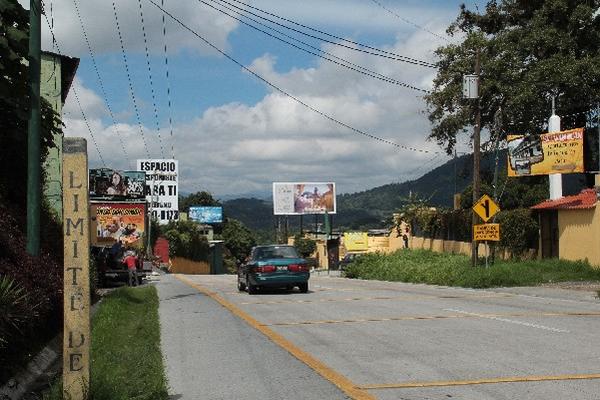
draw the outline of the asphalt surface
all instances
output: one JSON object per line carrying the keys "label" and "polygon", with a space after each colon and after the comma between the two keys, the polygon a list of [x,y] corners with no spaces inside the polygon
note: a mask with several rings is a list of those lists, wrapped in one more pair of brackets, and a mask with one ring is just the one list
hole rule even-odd
{"label": "asphalt surface", "polygon": [[580,400],[600,399],[600,302],[592,292],[547,288],[525,288],[478,290],[326,277],[311,277],[309,294],[275,291],[252,296],[237,291],[234,276],[164,276],[158,285],[163,352],[174,399],[333,399],[349,397],[371,399],[559,399]]}

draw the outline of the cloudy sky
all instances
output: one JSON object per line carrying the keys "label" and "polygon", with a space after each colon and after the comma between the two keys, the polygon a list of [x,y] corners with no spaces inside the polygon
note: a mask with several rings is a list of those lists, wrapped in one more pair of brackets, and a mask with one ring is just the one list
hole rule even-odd
{"label": "cloudy sky", "polygon": [[[82,59],[64,110],[65,134],[88,138],[90,167],[102,167],[99,151],[106,166],[117,169],[133,169],[137,158],[177,158],[180,166],[180,192],[207,190],[218,196],[270,191],[273,181],[335,181],[339,193],[353,192],[417,177],[448,160],[435,144],[426,140],[430,129],[421,92],[359,73],[297,49],[253,29],[209,6],[216,7],[234,16],[244,4],[237,0],[153,0],[197,34],[197,36],[166,15],[163,25],[163,12],[147,0],[91,1],[45,0],[46,17],[42,17],[42,48]],[[444,30],[455,19],[462,1],[420,0],[245,0],[250,5],[334,36],[366,44],[388,52],[430,62],[434,61],[433,49],[448,42]],[[436,70],[353,50],[350,43],[312,31],[252,9],[245,9],[286,26],[274,25],[255,16],[249,16],[328,53],[375,72],[418,88],[429,89]],[[218,47],[254,73],[313,108],[363,132],[428,153],[407,150],[369,138],[329,120],[265,83],[203,42],[198,35]],[[285,26],[327,38],[332,44],[296,33]],[[468,137],[462,137],[459,151],[468,149]],[[54,45],[48,24],[57,40]],[[28,9],[28,1],[19,0]]]}

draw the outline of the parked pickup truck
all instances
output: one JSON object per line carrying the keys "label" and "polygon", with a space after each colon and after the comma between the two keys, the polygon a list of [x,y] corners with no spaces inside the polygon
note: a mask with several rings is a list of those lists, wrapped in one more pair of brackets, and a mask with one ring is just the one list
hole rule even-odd
{"label": "parked pickup truck", "polygon": [[[97,277],[99,286],[103,287],[112,282],[127,282],[129,276],[127,268],[123,261],[125,250],[122,246],[115,245],[111,246],[91,246],[91,255],[95,262],[98,278]],[[144,269],[144,264],[148,265],[148,263],[144,263],[144,259],[143,254],[138,253],[137,266],[137,284],[142,284],[144,278],[151,272]]]}

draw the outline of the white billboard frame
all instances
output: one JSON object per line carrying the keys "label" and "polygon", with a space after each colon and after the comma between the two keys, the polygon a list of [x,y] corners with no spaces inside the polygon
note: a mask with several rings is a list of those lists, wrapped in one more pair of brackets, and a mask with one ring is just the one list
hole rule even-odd
{"label": "white billboard frame", "polygon": [[[327,214],[336,214],[337,210],[336,187],[335,182],[319,182],[305,181],[303,182],[273,182],[273,209],[274,215],[304,215]],[[313,196],[319,196],[319,200],[325,198],[328,192],[323,192],[320,196],[318,193],[318,188],[326,188],[332,191],[332,207],[330,211],[326,209],[316,209],[313,203],[312,206],[302,206],[302,211],[299,211],[301,206],[297,202],[310,195],[309,191],[305,191],[300,194],[297,191],[299,186],[310,187],[314,187]],[[308,204],[314,199],[306,198]]]}

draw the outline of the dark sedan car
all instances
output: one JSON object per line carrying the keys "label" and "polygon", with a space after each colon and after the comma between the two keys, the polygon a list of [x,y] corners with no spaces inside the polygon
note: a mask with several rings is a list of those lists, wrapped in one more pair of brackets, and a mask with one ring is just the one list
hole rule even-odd
{"label": "dark sedan car", "polygon": [[293,246],[285,245],[267,245],[254,247],[248,260],[238,268],[238,288],[240,291],[247,290],[249,294],[254,294],[261,288],[286,288],[291,290],[296,285],[302,293],[308,292],[308,282],[310,275],[310,269],[306,260],[300,257],[297,251]]}

